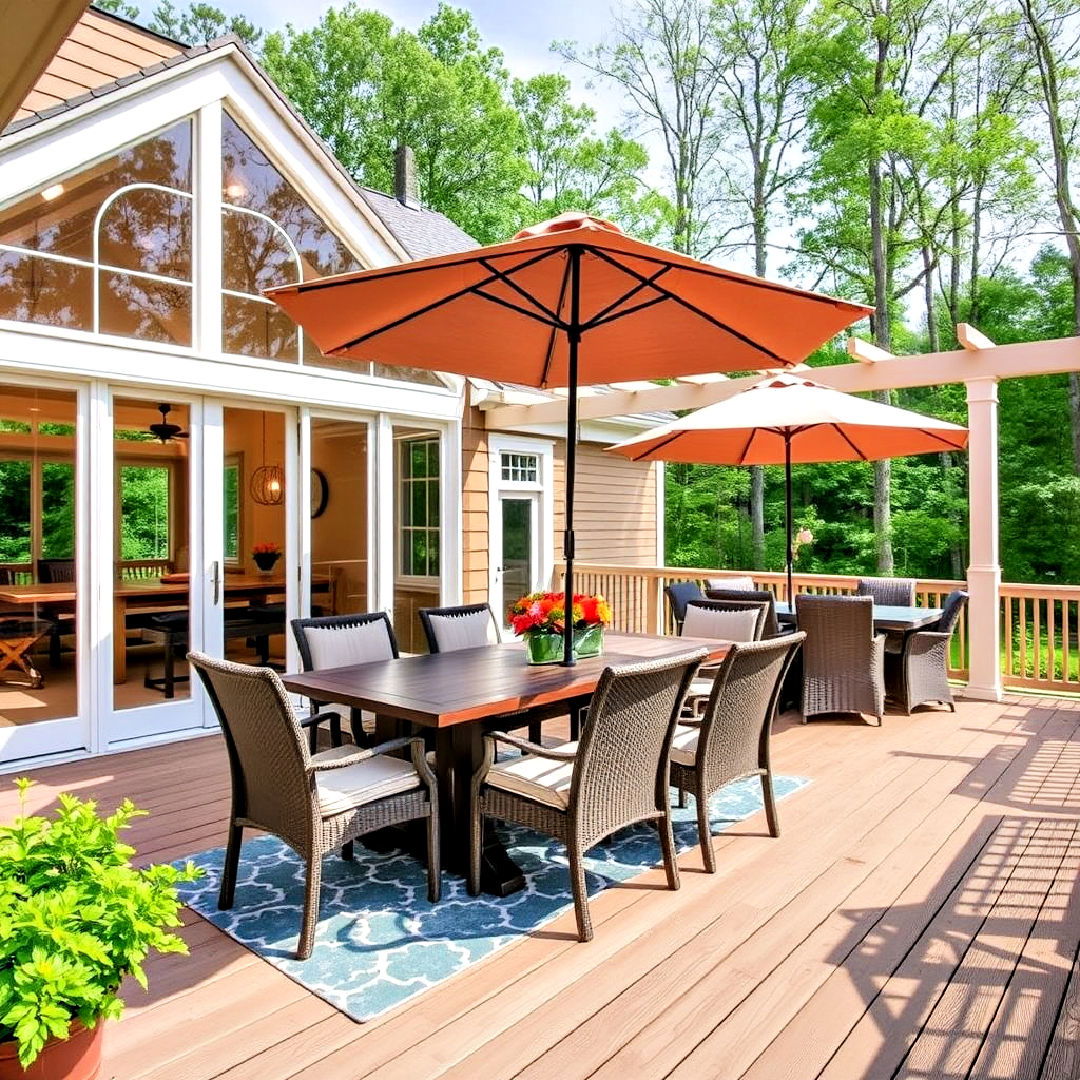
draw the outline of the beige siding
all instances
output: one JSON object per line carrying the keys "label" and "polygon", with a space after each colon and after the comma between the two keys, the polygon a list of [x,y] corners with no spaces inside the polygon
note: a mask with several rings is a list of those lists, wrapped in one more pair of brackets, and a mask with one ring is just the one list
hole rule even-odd
{"label": "beige siding", "polygon": [[[655,465],[634,463],[605,452],[599,444],[579,444],[578,450],[575,520],[579,560],[597,562],[613,562],[630,565],[655,565],[656,559],[657,502]],[[479,602],[487,599],[489,563],[488,478],[487,436],[479,410],[467,409],[463,425],[463,601]],[[556,560],[561,559],[565,465],[565,441],[557,440],[555,450],[555,484],[554,551]]]}
{"label": "beige siding", "polygon": [[132,74],[181,51],[179,46],[145,30],[88,10],[79,19],[23,102],[14,119],[18,120],[34,112],[39,112],[124,76]]}

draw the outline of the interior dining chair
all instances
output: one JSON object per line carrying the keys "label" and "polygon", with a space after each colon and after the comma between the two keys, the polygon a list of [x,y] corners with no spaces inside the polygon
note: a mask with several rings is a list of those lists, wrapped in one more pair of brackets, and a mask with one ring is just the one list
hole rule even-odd
{"label": "interior dining chair", "polygon": [[[270,668],[243,665],[193,652],[187,658],[201,678],[222,728],[230,765],[232,793],[228,841],[219,894],[219,910],[232,908],[244,828],[253,828],[272,833],[291,847],[306,863],[305,899],[296,959],[306,960],[312,952],[318,919],[323,856],[339,848],[344,859],[352,860],[354,838],[371,831],[418,819],[427,819],[428,899],[438,902],[441,887],[437,780],[426,761],[422,738],[399,738],[365,750],[345,745],[311,755],[280,677]],[[408,750],[409,760],[391,755]]]}
{"label": "interior dining chair", "polygon": [[[491,818],[522,825],[554,837],[566,844],[579,941],[593,939],[583,859],[585,852],[610,834],[635,823],[652,822],[658,830],[669,888],[678,889],[679,881],[672,827],[669,786],[669,750],[682,700],[699,664],[709,653],[699,648],[674,657],[605,668],[592,699],[579,742],[547,747],[501,732],[485,734],[485,758],[471,785],[471,841],[468,886],[470,896],[479,894],[484,818]],[[498,743],[514,746],[523,756],[495,763]]]}
{"label": "interior dining chair", "polygon": [[709,815],[710,796],[728,784],[745,777],[760,776],[770,836],[777,836],[779,832],[770,756],[770,738],[784,677],[806,634],[800,633],[734,645],[716,670],[712,691],[700,718],[682,719],[674,734],[671,755],[671,784],[680,792],[680,806],[685,792],[695,796],[700,844],[705,868],[710,874],[716,872]]}
{"label": "interior dining chair", "polygon": [[[60,664],[62,657],[62,640],[64,635],[74,633],[77,627],[74,612],[52,612],[45,617],[51,624],[49,632],[49,658],[50,666],[55,667]],[[71,583],[76,582],[76,561],[72,559],[37,559],[36,570],[37,581],[44,584]]]}
{"label": "interior dining chair", "polygon": [[[399,647],[387,612],[374,612],[292,619],[291,624],[304,671],[320,670],[372,662],[395,660],[400,656]],[[334,720],[337,714],[349,716],[353,741],[359,746],[369,745],[372,736],[364,729],[362,710],[340,704],[311,699],[312,714],[318,714],[329,708],[333,710],[329,722],[332,746],[341,745],[340,719]],[[317,725],[308,728],[310,749],[314,751],[317,744]]]}
{"label": "interior dining chair", "polygon": [[473,648],[479,648],[501,642],[501,632],[495,614],[488,603],[433,608],[421,608],[418,613],[430,654]]}

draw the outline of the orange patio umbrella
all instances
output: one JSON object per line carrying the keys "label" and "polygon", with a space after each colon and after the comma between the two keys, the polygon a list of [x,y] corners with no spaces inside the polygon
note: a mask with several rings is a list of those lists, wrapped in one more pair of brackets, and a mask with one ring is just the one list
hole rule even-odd
{"label": "orange patio umbrella", "polygon": [[[266,291],[328,355],[435,370],[538,387],[568,388],[565,558],[567,599],[572,595],[574,545],[573,514],[578,385],[790,366],[871,309],[859,305],[722,269],[633,239],[608,221],[580,213],[567,213],[521,232],[509,242],[395,266],[303,282]],[[564,662],[572,663],[572,625],[567,618]]]}
{"label": "orange patio umbrella", "polygon": [[792,599],[792,463],[864,461],[965,448],[967,441],[967,428],[899,408],[844,393],[789,373],[781,373],[751,384],[730,397],[608,449],[633,460],[740,465],[785,465],[788,598]]}

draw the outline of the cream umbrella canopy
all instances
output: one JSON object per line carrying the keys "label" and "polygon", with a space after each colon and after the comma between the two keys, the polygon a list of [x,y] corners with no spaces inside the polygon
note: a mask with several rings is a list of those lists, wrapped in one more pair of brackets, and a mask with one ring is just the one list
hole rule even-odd
{"label": "cream umbrella canopy", "polygon": [[850,395],[788,373],[779,373],[752,384],[728,398],[608,449],[634,461],[661,461],[704,464],[753,465],[784,465],[786,486],[787,577],[788,597],[792,599],[792,463],[865,461],[966,448],[967,428],[914,412]]}

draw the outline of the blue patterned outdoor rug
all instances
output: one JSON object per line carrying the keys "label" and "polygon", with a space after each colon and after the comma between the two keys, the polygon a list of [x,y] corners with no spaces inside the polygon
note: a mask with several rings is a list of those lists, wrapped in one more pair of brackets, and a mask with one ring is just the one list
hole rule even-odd
{"label": "blue patterned outdoor rug", "polygon": [[[358,1021],[365,1021],[438,984],[546,924],[573,905],[563,845],[524,828],[499,825],[510,854],[525,873],[526,888],[504,899],[487,895],[469,897],[462,878],[443,872],[442,901],[433,905],[427,901],[425,869],[406,854],[372,854],[358,843],[353,863],[328,855],[323,864],[321,913],[312,957],[301,963],[293,958],[302,913],[304,870],[301,860],[275,836],[260,836],[243,845],[233,910],[222,912],[216,906],[224,848],[196,854],[191,861],[207,870],[203,879],[180,887],[181,899],[194,910],[309,990]],[[636,825],[591,850],[586,862],[590,896],[632,878],[661,863],[657,834],[652,827]],[[732,784],[714,796],[710,809],[714,834],[762,809],[760,781],[753,778]],[[675,840],[680,852],[698,843],[692,797],[686,809],[675,809]],[[804,777],[775,776],[776,795],[781,800],[811,782]]]}

